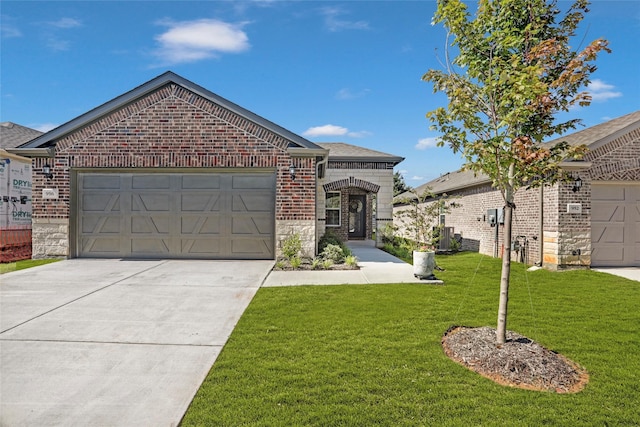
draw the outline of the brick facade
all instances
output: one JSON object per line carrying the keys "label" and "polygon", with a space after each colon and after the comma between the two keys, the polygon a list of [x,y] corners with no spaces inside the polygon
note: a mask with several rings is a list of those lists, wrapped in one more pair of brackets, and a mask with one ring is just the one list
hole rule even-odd
{"label": "brick facade", "polygon": [[[329,161],[326,175],[318,184],[317,196],[318,228],[318,237],[322,236],[326,229],[331,229],[344,239],[348,241],[348,209],[349,195],[366,195],[366,226],[365,239],[371,239],[376,230],[377,245],[382,247],[380,228],[392,221],[393,175],[393,164],[386,162],[339,162]],[[341,227],[336,227],[325,226],[325,200],[327,191],[341,191]]]}
{"label": "brick facade", "polygon": [[[286,224],[290,221],[315,221],[316,157],[292,158],[287,149],[291,141],[176,84],[170,83],[68,134],[56,141],[55,159],[34,158],[33,209],[34,231],[34,254],[45,256],[69,256],[68,227],[66,245],[51,246],[49,237],[52,220],[69,220],[71,216],[73,174],[78,170],[161,168],[165,172],[175,169],[193,171],[205,168],[210,170],[241,169],[271,169],[276,171],[276,224]],[[42,200],[42,188],[58,188],[59,198]],[[49,180],[41,175],[44,164],[52,165],[53,178]],[[289,166],[293,161],[297,175],[293,181],[289,174]],[[314,240],[316,234],[312,232],[303,238]],[[284,230],[276,230],[276,235],[282,235]]]}

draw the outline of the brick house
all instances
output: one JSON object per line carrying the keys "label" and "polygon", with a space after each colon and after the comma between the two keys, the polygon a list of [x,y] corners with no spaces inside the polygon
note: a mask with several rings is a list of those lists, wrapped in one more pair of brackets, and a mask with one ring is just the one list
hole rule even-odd
{"label": "brick house", "polygon": [[[292,233],[300,233],[306,254],[315,254],[317,237],[325,231],[324,184],[334,173],[332,150],[311,142],[171,72],[167,72],[11,151],[33,158],[33,257],[182,258],[221,259],[274,259],[284,238]],[[370,216],[376,208],[390,218],[392,206],[391,194],[393,167],[402,158],[386,155],[385,160],[365,158],[348,164],[350,182],[330,188],[349,194],[365,194],[367,211]],[[373,231],[371,218],[367,217],[361,238],[371,238]],[[385,166],[383,176],[374,178],[371,170]]]}
{"label": "brick house", "polygon": [[[512,253],[513,259],[554,269],[581,267],[613,266],[624,267],[640,266],[640,110],[609,121],[568,135],[548,143],[564,140],[573,145],[585,144],[589,150],[580,162],[565,162],[562,166],[576,180],[538,189],[520,190],[516,193],[512,235],[519,251]],[[494,189],[486,176],[475,175],[468,170],[448,173],[417,188],[419,194],[429,187],[436,196],[445,194],[458,197],[454,200],[455,207],[439,218],[449,233],[461,239],[463,249],[499,257],[503,250],[502,240],[501,209],[504,203],[499,192]],[[395,214],[408,206],[400,201],[405,195],[397,198],[394,209]]]}

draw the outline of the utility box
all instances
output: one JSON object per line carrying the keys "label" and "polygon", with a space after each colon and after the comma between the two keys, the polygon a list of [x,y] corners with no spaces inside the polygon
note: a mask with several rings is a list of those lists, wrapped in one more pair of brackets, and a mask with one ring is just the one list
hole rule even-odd
{"label": "utility box", "polygon": [[494,226],[498,224],[504,224],[504,209],[502,208],[498,208],[494,209],[489,209],[487,210],[486,221],[492,226]]}

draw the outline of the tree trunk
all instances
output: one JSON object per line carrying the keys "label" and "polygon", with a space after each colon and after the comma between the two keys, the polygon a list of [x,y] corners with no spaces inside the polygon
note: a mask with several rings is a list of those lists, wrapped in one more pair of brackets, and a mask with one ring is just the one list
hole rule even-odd
{"label": "tree trunk", "polygon": [[508,296],[510,276],[511,248],[513,208],[514,207],[513,200],[513,190],[514,164],[509,166],[509,184],[505,196],[503,243],[502,266],[500,289],[500,293],[498,314],[497,335],[497,345],[505,344],[506,340],[508,305]]}

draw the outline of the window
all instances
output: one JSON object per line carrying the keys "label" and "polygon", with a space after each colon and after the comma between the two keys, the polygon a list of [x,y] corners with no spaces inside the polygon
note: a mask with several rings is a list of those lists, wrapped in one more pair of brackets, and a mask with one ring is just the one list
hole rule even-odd
{"label": "window", "polygon": [[326,192],[326,211],[325,215],[326,219],[326,226],[340,226],[341,208],[341,196],[340,192]]}

